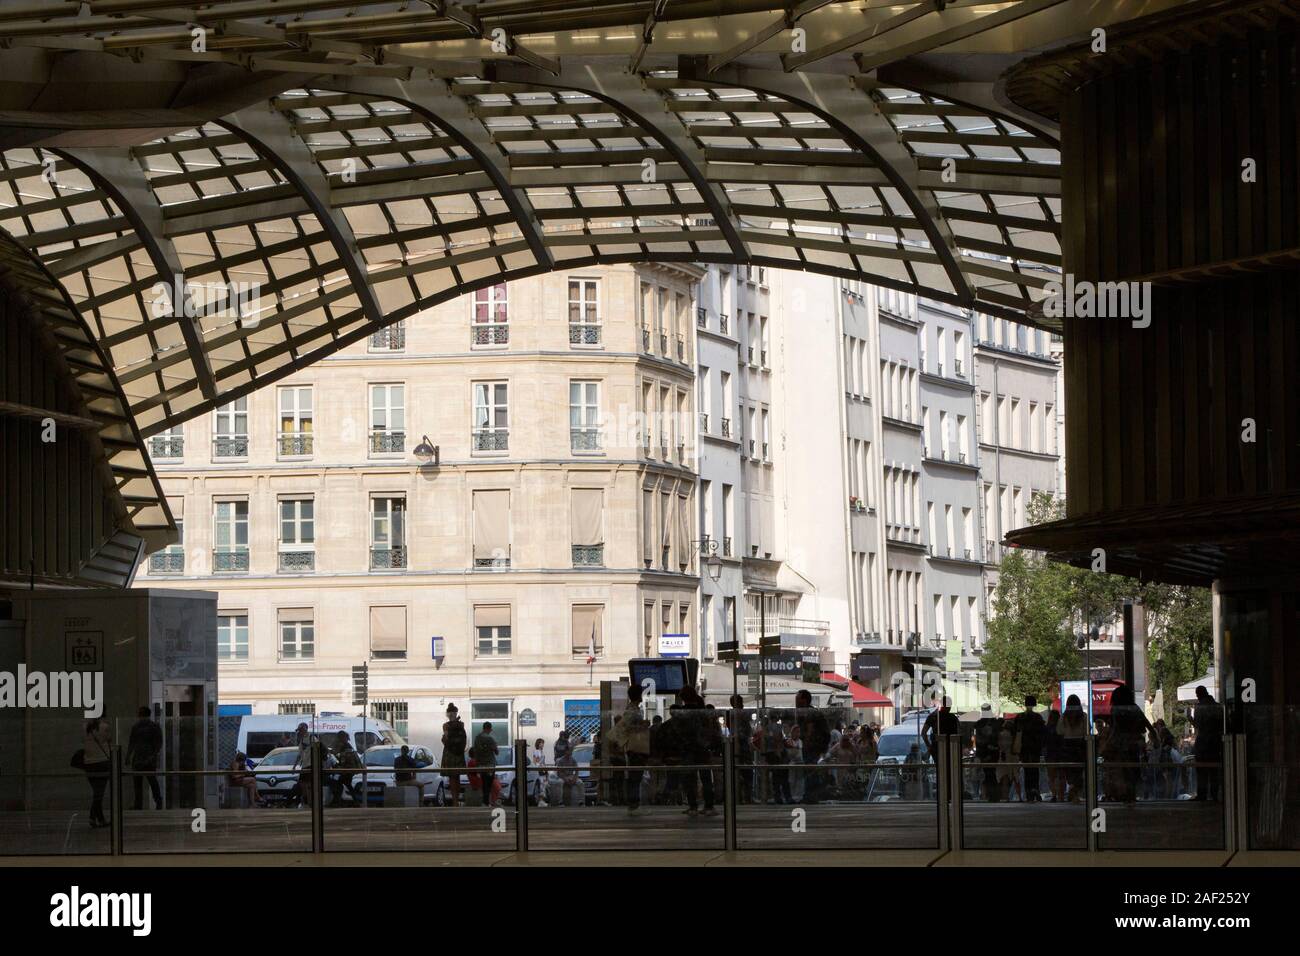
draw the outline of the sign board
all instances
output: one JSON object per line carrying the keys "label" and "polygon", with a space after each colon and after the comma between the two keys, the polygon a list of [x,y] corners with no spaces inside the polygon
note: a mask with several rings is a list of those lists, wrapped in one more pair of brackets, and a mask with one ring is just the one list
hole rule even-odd
{"label": "sign board", "polygon": [[858,654],[853,657],[851,663],[851,677],[860,683],[881,678],[881,660],[879,655]]}
{"label": "sign board", "polygon": [[[782,676],[796,679],[802,677],[804,661],[809,658],[805,654],[798,652],[784,651],[774,655],[762,657],[753,654],[743,655],[739,658],[737,668],[740,675],[759,675],[759,668],[751,666],[754,661],[762,661],[762,673],[769,677]],[[817,659],[813,658],[810,663]]]}
{"label": "sign board", "polygon": [[440,665],[445,656],[445,639],[441,636],[431,636],[431,658]]}
{"label": "sign board", "polygon": [[1093,722],[1093,695],[1090,691],[1090,680],[1068,680],[1060,682],[1060,698],[1062,711],[1064,710],[1066,703],[1071,695],[1076,695],[1086,711],[1090,727]]}
{"label": "sign board", "polygon": [[95,671],[103,669],[104,653],[104,636],[102,631],[65,631],[66,668],[70,671]]}
{"label": "sign board", "polygon": [[676,633],[664,633],[659,636],[659,656],[664,657],[690,657],[690,634]]}
{"label": "sign board", "polygon": [[352,685],[353,689],[352,702],[354,706],[366,706],[368,699],[368,665],[352,666]]}
{"label": "sign board", "polygon": [[531,709],[525,708],[519,712],[519,725],[522,727],[533,727],[537,725],[537,717],[535,711]]}
{"label": "sign board", "polygon": [[945,665],[945,671],[951,673],[961,672],[963,644],[961,637],[953,637],[946,642]]}

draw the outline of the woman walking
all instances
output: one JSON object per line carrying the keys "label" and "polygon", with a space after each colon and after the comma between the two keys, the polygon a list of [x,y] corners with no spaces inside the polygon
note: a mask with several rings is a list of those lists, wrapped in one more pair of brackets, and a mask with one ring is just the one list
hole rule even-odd
{"label": "woman walking", "polygon": [[90,811],[90,827],[95,828],[109,826],[104,814],[103,801],[105,788],[108,784],[111,766],[111,740],[108,722],[101,719],[88,721],[85,727],[83,745],[84,759],[83,768],[91,788],[92,800]]}

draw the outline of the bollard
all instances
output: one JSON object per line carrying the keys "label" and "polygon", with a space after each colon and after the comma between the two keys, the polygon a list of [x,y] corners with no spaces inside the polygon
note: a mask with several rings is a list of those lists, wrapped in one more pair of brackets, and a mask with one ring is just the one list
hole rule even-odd
{"label": "bollard", "polygon": [[[311,763],[309,784],[311,788],[311,817],[313,853],[320,854],[324,852],[323,802],[322,795],[324,780],[322,769],[322,751],[318,739],[311,742]],[[300,773],[299,786],[302,783]]]}
{"label": "bollard", "polygon": [[123,761],[123,752],[120,744],[116,744],[111,747],[110,758],[110,777],[109,792],[111,804],[110,853],[114,856],[123,855],[123,790],[122,783]]}
{"label": "bollard", "polygon": [[1099,841],[1093,826],[1094,811],[1097,806],[1098,783],[1096,757],[1096,735],[1089,734],[1085,739],[1085,758],[1086,762],[1085,775],[1085,820],[1088,850],[1094,852],[1098,850]]}
{"label": "bollard", "polygon": [[735,758],[735,736],[728,736],[723,739],[723,779],[724,801],[724,851],[733,853],[737,848],[737,776]]}
{"label": "bollard", "polygon": [[522,853],[528,850],[528,820],[529,802],[527,770],[528,766],[527,743],[522,739],[515,742],[515,773],[516,851]]}

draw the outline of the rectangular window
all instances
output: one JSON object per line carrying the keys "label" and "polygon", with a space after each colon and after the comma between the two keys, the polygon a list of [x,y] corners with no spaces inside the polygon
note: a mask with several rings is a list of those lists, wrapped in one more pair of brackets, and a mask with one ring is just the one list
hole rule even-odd
{"label": "rectangular window", "polygon": [[405,521],[406,501],[404,497],[392,497],[385,496],[371,498],[371,551],[370,570],[400,569],[407,567],[407,551],[405,545]]}
{"label": "rectangular window", "polygon": [[571,494],[571,538],[572,562],[574,567],[604,567],[603,538],[603,492],[599,489],[572,489]]}
{"label": "rectangular window", "polygon": [[183,425],[174,425],[151,437],[148,441],[148,448],[151,458],[158,461],[172,461],[184,459],[184,440]]}
{"label": "rectangular window", "polygon": [[247,571],[249,567],[249,521],[247,500],[214,501],[214,571]]}
{"label": "rectangular window", "polygon": [[604,655],[603,638],[603,627],[604,605],[587,604],[583,605],[574,604],[571,609],[571,632],[573,657],[587,660],[600,658]]}
{"label": "rectangular window", "polygon": [[477,701],[471,703],[471,717],[469,731],[471,746],[474,739],[490,725],[490,735],[499,747],[498,764],[508,764],[511,759],[512,738],[511,733],[513,723],[512,706],[510,701],[497,701],[485,702]]}
{"label": "rectangular window", "polygon": [[217,623],[218,651],[218,660],[224,662],[247,662],[249,655],[249,629],[247,611],[223,611],[218,613]]}
{"label": "rectangular window", "polygon": [[370,389],[370,450],[372,454],[391,454],[405,452],[405,408],[403,384],[371,384]]}
{"label": "rectangular window", "polygon": [[380,700],[371,702],[371,717],[389,724],[397,734],[405,738],[409,732],[409,707],[408,702],[400,700]]}
{"label": "rectangular window", "polygon": [[310,609],[280,609],[278,613],[280,636],[280,651],[279,656],[281,661],[309,661],[315,659],[314,612]]}
{"label": "rectangular window", "polygon": [[598,295],[598,283],[597,279],[572,278],[568,279],[568,308],[570,345],[595,346],[601,343]]}
{"label": "rectangular window", "polygon": [[510,492],[506,490],[483,490],[472,492],[473,538],[473,559],[475,568],[509,568],[511,561],[510,534]]}
{"label": "rectangular window", "polygon": [[498,284],[474,291],[471,346],[475,347],[504,346],[509,342],[507,287],[505,283]]}
{"label": "rectangular window", "polygon": [[278,569],[283,572],[300,572],[314,570],[314,500],[310,498],[286,498],[279,501],[279,528]]}
{"label": "rectangular window", "polygon": [[571,448],[572,452],[587,452],[601,450],[600,420],[599,383],[592,381],[570,381],[569,386]]}
{"label": "rectangular window", "polygon": [[477,658],[509,656],[512,652],[511,617],[511,609],[509,605],[474,606],[475,651]]}
{"label": "rectangular window", "polygon": [[508,382],[474,382],[473,389],[474,402],[473,415],[472,450],[478,452],[507,451],[509,446]]}
{"label": "rectangular window", "polygon": [[397,659],[404,660],[407,656],[407,612],[405,606],[379,606],[370,608],[370,646],[371,658],[377,660]]}
{"label": "rectangular window", "polygon": [[214,410],[213,435],[213,458],[246,458],[248,454],[248,397],[244,396]]}
{"label": "rectangular window", "polygon": [[278,452],[281,457],[302,457],[312,455],[313,405],[312,387],[308,386],[291,386],[278,389],[279,417]]}

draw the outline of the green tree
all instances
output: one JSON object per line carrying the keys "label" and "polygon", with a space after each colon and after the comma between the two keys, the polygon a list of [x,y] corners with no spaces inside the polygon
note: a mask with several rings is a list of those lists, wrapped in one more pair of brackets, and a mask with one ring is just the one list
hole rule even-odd
{"label": "green tree", "polygon": [[[1083,676],[1075,635],[1118,623],[1125,599],[1138,599],[1145,605],[1148,638],[1147,687],[1164,689],[1165,717],[1177,731],[1185,715],[1176,706],[1176,687],[1202,675],[1213,657],[1210,599],[1208,589],[1149,583],[1121,575],[1079,568],[1046,559],[1041,553],[1010,548],[1002,559],[982,663],[987,670],[998,673],[1002,693],[1014,700],[1028,693],[1051,700],[1059,680]],[[1031,525],[1064,517],[1064,500],[1036,494],[1027,512]]]}

